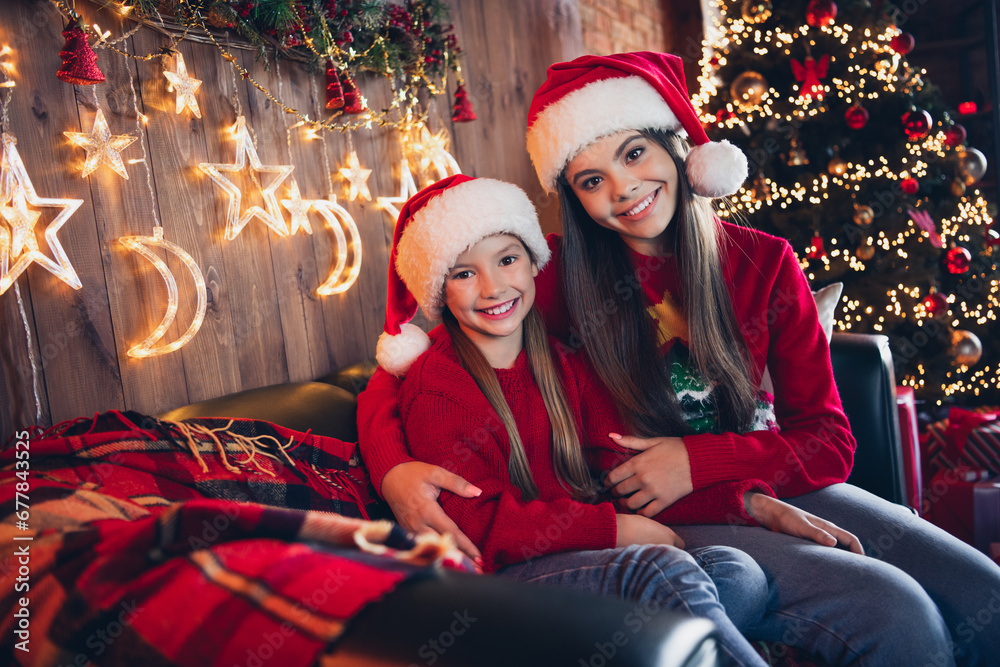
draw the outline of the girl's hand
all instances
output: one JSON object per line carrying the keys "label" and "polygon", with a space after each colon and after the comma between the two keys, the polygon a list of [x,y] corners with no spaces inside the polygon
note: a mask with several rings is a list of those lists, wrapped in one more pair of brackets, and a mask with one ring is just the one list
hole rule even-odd
{"label": "girl's hand", "polygon": [[608,434],[618,444],[641,452],[607,474],[607,485],[615,496],[630,496],[619,501],[619,505],[636,512],[646,517],[653,517],[680,499],[693,491],[689,459],[682,438],[672,437],[645,438]]}
{"label": "girl's hand", "polygon": [[475,561],[482,558],[480,551],[447,515],[437,501],[441,491],[446,490],[466,498],[477,498],[483,491],[462,478],[440,467],[420,461],[410,461],[395,466],[383,478],[381,493],[390,506],[399,524],[405,529],[415,534],[430,530],[443,534],[447,533],[453,536],[459,549]]}
{"label": "girl's hand", "polygon": [[616,514],[617,536],[616,547],[623,547],[638,544],[661,544],[673,546],[683,549],[685,545],[682,539],[671,529],[649,518],[633,514]]}
{"label": "girl's hand", "polygon": [[775,532],[779,532],[813,541],[821,545],[833,547],[839,544],[859,555],[864,555],[864,550],[857,537],[832,523],[775,498],[759,493],[751,491],[744,494],[744,505],[750,515],[763,526]]}

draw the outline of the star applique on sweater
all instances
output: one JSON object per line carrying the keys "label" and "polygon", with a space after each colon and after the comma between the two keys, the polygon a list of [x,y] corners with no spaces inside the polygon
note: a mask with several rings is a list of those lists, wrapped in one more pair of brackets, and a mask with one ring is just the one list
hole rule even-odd
{"label": "star applique on sweater", "polygon": [[656,322],[658,329],[658,343],[661,347],[676,339],[680,339],[685,345],[688,341],[688,327],[686,318],[683,310],[675,301],[668,289],[661,294],[661,301],[648,306],[646,310],[650,317]]}

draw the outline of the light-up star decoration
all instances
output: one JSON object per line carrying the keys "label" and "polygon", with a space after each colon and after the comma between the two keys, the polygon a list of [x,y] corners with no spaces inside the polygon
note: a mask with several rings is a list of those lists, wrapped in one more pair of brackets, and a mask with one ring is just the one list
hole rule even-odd
{"label": "light-up star decoration", "polygon": [[390,218],[394,225],[398,220],[400,211],[397,205],[403,205],[410,197],[418,192],[416,185],[409,167],[409,163],[406,157],[401,159],[400,170],[400,194],[396,197],[377,197],[377,203],[386,213]]}
{"label": "light-up star decoration", "polygon": [[421,123],[415,131],[417,135],[416,139],[412,139],[409,144],[409,148],[412,154],[420,160],[420,171],[426,171],[429,166],[433,166],[437,174],[437,181],[451,175],[460,174],[461,170],[456,160],[447,150],[449,142],[447,131],[443,129],[434,134],[430,133],[425,124]]}
{"label": "light-up star decoration", "polygon": [[289,199],[285,199],[281,200],[282,205],[288,210],[291,215],[291,226],[290,233],[294,235],[299,229],[303,229],[307,234],[312,234],[312,230],[308,218],[307,214],[312,207],[312,202],[302,199],[299,188],[296,181],[293,178],[289,187]]}
{"label": "light-up star decoration", "polygon": [[[38,196],[16,149],[16,138],[5,132],[2,136],[2,159],[0,163],[0,214],[6,225],[0,225],[0,294],[5,293],[30,264],[37,263],[75,289],[80,289],[82,285],[57,236],[59,230],[84,202],[78,199],[44,198]],[[27,207],[58,208],[62,209],[46,227],[44,234],[46,242],[52,253],[52,258],[41,252],[35,234],[35,228],[41,214]],[[12,233],[7,231],[6,226],[10,227]]]}
{"label": "light-up star decoration", "polygon": [[201,118],[201,112],[194,94],[201,85],[202,81],[189,76],[186,67],[182,54],[178,52],[175,57],[176,72],[164,71],[164,76],[169,82],[167,90],[176,93],[176,114],[181,114],[185,108],[189,108],[196,118]]}
{"label": "light-up star decoration", "polygon": [[[247,130],[245,117],[239,116],[233,129],[237,146],[236,161],[232,164],[200,163],[199,168],[204,172],[229,195],[225,235],[226,240],[233,240],[252,219],[256,217],[281,236],[287,236],[289,232],[279,208],[275,193],[278,187],[293,171],[293,166],[287,165],[263,166]],[[258,180],[261,194],[266,206],[266,210],[254,205],[241,212],[242,194],[239,188],[220,172],[241,172],[247,169],[248,158],[251,171],[278,174],[265,188]]]}
{"label": "light-up star decoration", "polygon": [[334,234],[336,242],[336,260],[327,279],[317,289],[318,295],[325,296],[346,292],[355,282],[360,272],[362,257],[362,246],[359,232],[354,220],[347,210],[337,204],[335,195],[331,200],[310,200],[310,204],[324,219]]}
{"label": "light-up star decoration", "polygon": [[138,136],[128,135],[111,135],[103,110],[98,109],[91,133],[71,132],[63,132],[74,145],[84,148],[87,154],[82,171],[81,176],[85,178],[101,166],[107,166],[125,179],[129,178],[121,156],[120,152],[137,140]]}
{"label": "light-up star decoration", "polygon": [[347,158],[347,166],[339,169],[339,173],[348,181],[350,189],[348,199],[353,202],[359,195],[362,199],[370,201],[372,199],[367,181],[373,170],[362,168],[356,153],[353,149]]}

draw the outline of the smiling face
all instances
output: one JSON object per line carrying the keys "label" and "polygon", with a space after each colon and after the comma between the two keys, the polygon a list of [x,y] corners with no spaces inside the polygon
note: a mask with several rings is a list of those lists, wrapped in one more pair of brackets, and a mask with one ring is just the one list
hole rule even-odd
{"label": "smiling face", "polygon": [[629,130],[596,140],[570,161],[564,173],[570,187],[592,219],[602,227],[617,232],[628,246],[639,254],[654,256],[665,254],[670,224],[677,210],[678,194],[678,169],[670,153],[656,141],[636,131]]}
{"label": "smiling face", "polygon": [[506,368],[513,364],[523,345],[522,324],[533,304],[535,295],[534,278],[539,271],[521,241],[514,235],[500,234],[486,237],[462,253],[447,274],[445,282],[445,302],[461,328],[494,367]]}

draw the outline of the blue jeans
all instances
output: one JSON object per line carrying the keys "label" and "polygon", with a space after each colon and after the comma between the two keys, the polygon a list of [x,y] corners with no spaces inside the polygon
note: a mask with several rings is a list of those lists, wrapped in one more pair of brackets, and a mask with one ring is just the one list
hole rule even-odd
{"label": "blue jeans", "polygon": [[651,611],[666,609],[712,620],[717,625],[724,664],[766,666],[741,633],[742,629],[757,625],[762,616],[767,596],[767,583],[762,570],[745,554],[727,547],[706,547],[688,552],[666,545],[638,545],[623,548],[559,553],[509,566],[498,571],[498,575],[526,581],[612,596],[642,604]]}
{"label": "blue jeans", "polygon": [[745,551],[765,570],[769,585],[768,609],[761,622],[747,631],[750,637],[783,642],[809,651],[832,665],[906,665],[914,667],[945,667],[955,664],[1000,665],[1000,569],[985,555],[907,510],[851,485],[839,484],[785,501],[856,534],[867,552],[865,557],[759,528],[728,526],[675,526],[688,547],[723,544]]}

